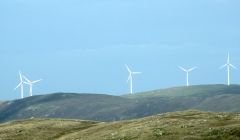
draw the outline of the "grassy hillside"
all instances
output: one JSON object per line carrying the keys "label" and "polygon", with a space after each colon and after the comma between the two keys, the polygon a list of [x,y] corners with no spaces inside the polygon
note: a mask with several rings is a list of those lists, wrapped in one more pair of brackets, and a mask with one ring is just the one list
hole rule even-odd
{"label": "grassy hillside", "polygon": [[82,94],[60,93],[30,97],[19,100],[5,102],[0,105],[0,122],[3,122],[11,120],[26,119],[34,117],[41,118],[57,118],[80,119],[100,121],[109,121],[124,120],[144,117],[161,113],[168,112],[181,111],[189,109],[197,109],[205,111],[228,112],[240,112],[240,86],[238,85],[227,86],[223,85],[199,85],[201,86],[179,87],[154,91],[122,96],[114,96],[99,94]]}
{"label": "grassy hillside", "polygon": [[210,140],[237,140],[240,136],[240,114],[202,112],[194,110],[190,110],[188,111],[162,114],[134,120],[104,123],[105,122],[97,122],[74,120],[46,119],[35,119],[11,122],[0,125],[0,140],[10,140],[14,138],[14,140],[77,140],[160,140],[158,139],[167,140],[203,140],[201,139]]}
{"label": "grassy hillside", "polygon": [[147,114],[156,114],[160,112],[178,111],[188,109],[199,109],[205,111],[228,112],[240,112],[240,85],[233,85],[229,86],[223,85],[195,85],[197,86],[183,87],[179,87],[171,88],[167,89],[157,90],[130,95],[126,95],[123,97],[127,98],[140,101],[143,105],[138,108],[141,109],[146,109],[144,112]]}
{"label": "grassy hillside", "polygon": [[[44,118],[71,118],[78,119],[103,120],[101,121],[110,120],[115,120],[124,119],[123,115],[118,115],[122,113],[122,108],[131,108],[133,102],[129,99],[117,96],[104,95],[98,94],[82,94],[60,93],[44,95],[39,96],[35,96],[18,100],[6,102],[0,106],[0,120],[3,121],[19,119],[25,119],[33,117]],[[109,114],[113,112],[113,114]],[[120,116],[123,118],[118,117]]]}

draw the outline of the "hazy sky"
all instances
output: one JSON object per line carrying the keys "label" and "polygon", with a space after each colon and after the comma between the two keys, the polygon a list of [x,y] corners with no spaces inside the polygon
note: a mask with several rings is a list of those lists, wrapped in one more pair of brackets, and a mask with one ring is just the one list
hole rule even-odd
{"label": "hazy sky", "polygon": [[[33,81],[43,77],[43,81],[35,85],[33,90],[34,94],[45,94],[55,92],[101,93],[118,95],[128,93],[128,85],[126,82],[128,74],[123,64],[128,64],[133,70],[143,72],[143,74],[134,76],[134,91],[138,92],[176,86],[181,86],[185,84],[185,74],[176,67],[180,65],[185,67],[198,66],[197,70],[191,73],[190,78],[190,84],[216,84],[226,83],[226,70],[219,70],[219,67],[226,62],[227,52],[230,51],[232,63],[240,68],[240,8],[240,0],[200,0],[196,1],[192,0],[0,0],[0,60],[1,70],[0,77],[1,89],[0,100],[12,99],[16,99],[20,97],[20,90],[14,91],[14,87],[18,84],[19,80],[18,72],[19,70]],[[234,70],[232,73],[232,82],[236,84],[240,84],[240,71]],[[25,96],[28,96],[28,86],[25,87]]]}

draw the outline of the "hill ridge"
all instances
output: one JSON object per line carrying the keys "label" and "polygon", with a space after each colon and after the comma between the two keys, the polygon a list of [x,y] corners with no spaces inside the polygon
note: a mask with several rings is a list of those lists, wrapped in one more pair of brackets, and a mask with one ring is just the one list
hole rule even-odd
{"label": "hill ridge", "polygon": [[48,118],[58,118],[79,119],[83,119],[99,121],[112,121],[132,119],[144,117],[161,113],[168,112],[181,111],[189,109],[196,109],[206,111],[229,112],[240,112],[240,85],[224,86],[226,85],[195,85],[197,86],[171,88],[158,90],[131,95],[118,96],[102,94],[87,94],[65,93],[56,93],[45,95],[40,95],[26,98],[19,100],[8,101],[0,104],[0,122],[5,122],[11,120],[25,119],[33,117]]}

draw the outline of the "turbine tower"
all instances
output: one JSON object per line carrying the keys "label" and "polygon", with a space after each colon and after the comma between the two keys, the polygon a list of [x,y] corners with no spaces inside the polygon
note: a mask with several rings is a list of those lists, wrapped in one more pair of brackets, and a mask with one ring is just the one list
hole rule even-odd
{"label": "turbine tower", "polygon": [[23,90],[23,86],[24,82],[22,76],[21,71],[19,71],[20,82],[16,87],[14,90],[15,90],[20,87],[21,91],[21,96],[22,100],[24,97],[23,93],[24,95]]}
{"label": "turbine tower", "polygon": [[129,81],[130,87],[130,94],[133,94],[133,75],[137,74],[141,74],[141,72],[132,72],[128,66],[129,65],[125,65],[126,68],[129,73],[129,75],[127,81],[128,83]]}
{"label": "turbine tower", "polygon": [[189,73],[197,68],[198,67],[193,67],[189,69],[186,69],[180,66],[179,67],[182,71],[186,72],[186,85],[188,88],[189,84]]}
{"label": "turbine tower", "polygon": [[25,77],[27,76],[22,75],[23,77],[26,81],[24,81],[24,83],[29,85],[29,90],[30,88],[29,95],[32,96],[33,96],[32,90],[33,84],[34,84],[41,81],[42,79],[37,80],[33,81],[31,81],[27,78]]}
{"label": "turbine tower", "polygon": [[227,67],[227,84],[229,87],[230,83],[230,72],[231,68],[237,69],[235,66],[230,63],[230,56],[228,52],[228,54],[227,63],[221,66],[220,69],[222,69],[226,67]]}

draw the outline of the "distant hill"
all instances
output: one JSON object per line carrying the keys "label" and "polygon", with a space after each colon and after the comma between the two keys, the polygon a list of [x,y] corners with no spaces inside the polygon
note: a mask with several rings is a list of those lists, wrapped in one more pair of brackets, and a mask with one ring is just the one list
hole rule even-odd
{"label": "distant hill", "polygon": [[8,101],[0,104],[0,121],[5,122],[11,120],[26,119],[34,117],[39,118],[57,118],[80,119],[100,121],[111,121],[132,119],[144,117],[161,113],[168,112],[181,111],[189,109],[197,109],[205,111],[226,112],[240,112],[240,86],[238,85],[227,86],[223,85],[200,85],[198,86],[168,88],[168,89],[156,90],[137,94],[120,96],[115,96],[100,94],[85,94],[63,93],[59,93],[29,97],[20,100]]}
{"label": "distant hill", "polygon": [[131,109],[134,104],[131,99],[123,98],[124,97],[106,95],[98,94],[85,94],[63,93],[54,93],[56,94],[43,95],[30,97],[18,100],[10,101],[3,103],[0,107],[0,120],[5,121],[19,119],[24,119],[33,117],[44,118],[74,118],[94,120],[101,120],[105,121],[110,120],[116,120],[127,119],[127,115],[126,117],[122,115],[127,108]]}
{"label": "distant hill", "polygon": [[0,125],[0,134],[1,140],[9,140],[14,138],[14,140],[34,140],[32,139],[50,140],[118,140],[184,140],[238,140],[240,136],[240,114],[226,113],[219,113],[203,112],[195,110],[188,110],[188,111],[169,113],[162,114],[151,116],[144,118],[127,121],[111,122],[106,123],[104,122],[84,121],[78,120],[50,119],[33,119],[11,122]]}
{"label": "distant hill", "polygon": [[[132,99],[138,99],[142,100],[148,104],[148,106],[159,106],[156,110],[163,108],[168,109],[163,111],[158,110],[162,112],[182,110],[187,109],[198,109],[206,111],[227,112],[240,112],[240,85],[232,85],[228,86],[226,85],[222,85],[218,84],[220,85],[199,85],[187,87],[177,87],[165,89],[150,91],[136,94],[132,95],[125,95],[124,97]],[[161,105],[165,101],[166,105],[166,108]],[[157,102],[161,100],[162,98],[163,102]],[[154,108],[153,113],[155,110],[155,109]]]}

